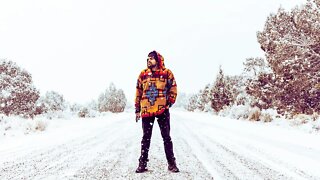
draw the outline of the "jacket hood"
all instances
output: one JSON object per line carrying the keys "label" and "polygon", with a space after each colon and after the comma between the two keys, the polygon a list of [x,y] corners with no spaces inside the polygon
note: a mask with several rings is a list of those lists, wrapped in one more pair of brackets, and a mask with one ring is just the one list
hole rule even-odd
{"label": "jacket hood", "polygon": [[159,69],[165,69],[164,58],[163,57],[159,52],[155,51],[153,52],[156,52],[158,59],[158,65]]}

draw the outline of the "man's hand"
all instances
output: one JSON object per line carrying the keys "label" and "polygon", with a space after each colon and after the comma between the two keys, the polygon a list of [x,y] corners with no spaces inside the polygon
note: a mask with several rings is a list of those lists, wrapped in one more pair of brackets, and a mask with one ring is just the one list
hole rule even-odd
{"label": "man's hand", "polygon": [[138,122],[138,121],[141,117],[140,113],[136,113],[136,122]]}

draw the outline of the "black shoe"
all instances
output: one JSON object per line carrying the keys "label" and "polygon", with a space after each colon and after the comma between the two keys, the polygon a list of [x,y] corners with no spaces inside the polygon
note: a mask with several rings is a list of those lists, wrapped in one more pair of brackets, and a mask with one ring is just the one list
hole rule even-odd
{"label": "black shoe", "polygon": [[148,171],[147,166],[147,164],[143,162],[139,162],[139,165],[135,172],[138,173],[142,173]]}
{"label": "black shoe", "polygon": [[168,170],[175,173],[180,172],[176,165],[175,161],[167,163],[170,164],[168,166]]}

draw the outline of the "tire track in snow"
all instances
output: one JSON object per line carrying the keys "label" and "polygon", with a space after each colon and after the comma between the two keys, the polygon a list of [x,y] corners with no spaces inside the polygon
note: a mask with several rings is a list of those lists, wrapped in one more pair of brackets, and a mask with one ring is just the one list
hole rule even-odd
{"label": "tire track in snow", "polygon": [[[251,144],[247,142],[242,142],[245,139],[241,139],[238,137],[234,137],[232,143],[228,142],[228,143],[227,147],[225,144],[221,147],[225,149],[225,151],[230,151],[230,153],[239,155],[243,156],[237,158],[243,159],[242,157],[247,157],[246,159],[250,159],[255,158],[257,159],[253,161],[249,161],[249,164],[254,165],[254,161],[260,161],[260,164],[268,164],[263,166],[266,166],[264,167],[271,166],[272,166],[274,171],[281,173],[279,171],[283,172],[281,176],[280,173],[278,178],[279,179],[285,178],[288,179],[295,179],[292,177],[297,177],[309,179],[317,179],[317,178],[313,176],[308,174],[302,170],[299,169],[294,166],[282,161],[278,158],[277,159],[274,155],[268,154],[261,150],[251,145],[252,143]],[[230,140],[230,137],[223,137],[221,136],[225,136],[220,133],[216,134],[219,135],[219,139],[213,139],[213,137],[208,136],[201,132],[200,133],[204,136],[210,141],[214,143],[218,142],[220,143],[216,145],[221,145],[223,140],[226,141]],[[236,149],[242,151],[236,152],[232,151],[231,149]],[[261,144],[261,142],[254,142],[255,145]],[[236,134],[229,132],[234,135],[227,135],[230,136],[236,136]],[[262,168],[258,168],[259,171]],[[285,175],[286,173],[285,177],[280,177]],[[241,142],[242,143],[240,145],[239,142]],[[269,173],[264,173],[265,174],[269,175],[267,174]]]}
{"label": "tire track in snow", "polygon": [[[216,154],[218,151],[221,156],[217,156],[214,158],[219,158],[220,166],[225,168],[226,166],[229,171],[233,172],[236,177],[240,177],[242,179],[252,179],[253,177],[257,178],[270,179],[293,179],[277,171],[266,166],[260,162],[252,159],[250,157],[230,149],[220,142],[219,142],[206,134],[200,131],[194,132],[195,127],[190,128],[185,120],[184,122],[181,122],[182,125],[191,132],[200,143],[203,147],[207,147],[206,150],[208,154]],[[214,147],[214,152],[208,148],[209,147]]]}
{"label": "tire track in snow", "polygon": [[[286,162],[274,155],[269,153],[269,154],[262,150],[265,145],[260,142],[257,142],[257,140],[252,141],[251,139],[247,139],[246,137],[241,139],[237,137],[237,141],[238,145],[235,146],[237,147],[234,147],[234,145],[229,144],[229,146],[233,146],[235,149],[240,149],[242,150],[242,154],[244,154],[244,152],[248,152],[245,154],[251,154],[251,156],[255,156],[256,159],[258,159],[266,164],[267,164],[274,167],[274,169],[277,169],[283,171],[287,174],[295,177],[297,176],[301,178],[312,179],[319,179],[319,177],[315,177],[300,169],[299,169],[293,165]],[[272,147],[270,148],[275,149],[286,150],[286,149],[279,147]],[[225,137],[222,139],[230,139],[229,137]],[[234,137],[236,134],[232,133]],[[209,138],[213,138],[208,136],[207,136]],[[240,141],[241,143],[240,145],[239,143]],[[254,144],[255,146],[251,145]],[[291,153],[291,151],[288,152]]]}
{"label": "tire track in snow", "polygon": [[285,162],[275,158],[275,157],[262,151],[262,150],[252,146],[253,145],[246,145],[246,148],[250,149],[252,151],[257,154],[261,155],[265,158],[273,162],[273,163],[286,168],[287,169],[291,170],[290,171],[295,173],[304,178],[311,180],[316,180],[320,179],[320,177],[317,177],[310,175],[303,171]]}
{"label": "tire track in snow", "polygon": [[180,138],[176,140],[177,144],[177,147],[179,147],[179,148],[175,148],[178,156],[177,157],[178,162],[183,166],[180,167],[185,167],[185,168],[189,167],[187,170],[189,179],[214,179],[214,175],[213,177],[207,170],[202,163],[197,157],[196,155],[191,153],[192,151],[192,147],[188,144],[188,140],[186,139],[180,134]]}
{"label": "tire track in snow", "polygon": [[[74,179],[134,179],[138,180],[143,179],[155,179],[159,180],[161,179],[166,180],[170,179],[174,180],[179,179],[213,179],[211,175],[206,170],[198,159],[194,156],[185,156],[190,153],[190,147],[183,141],[179,139],[177,142],[173,142],[175,147],[180,147],[177,152],[175,150],[178,165],[182,164],[180,173],[172,173],[167,170],[167,164],[164,151],[163,142],[158,127],[154,127],[150,149],[149,153],[148,172],[136,175],[135,170],[138,164],[138,160],[140,153],[140,144],[141,138],[138,134],[142,133],[139,126],[139,129],[133,128],[126,134],[132,134],[132,136],[127,136],[120,141],[116,142],[108,151],[102,154],[102,158],[96,159],[89,163],[90,165],[80,170],[74,175]],[[121,143],[123,144],[124,148],[119,148]],[[194,169],[198,170],[194,173]],[[193,168],[195,166],[200,168]]]}
{"label": "tire track in snow", "polygon": [[[227,152],[237,155],[238,160],[243,162],[253,168],[257,159],[259,159],[260,164],[266,164],[273,167],[273,171],[275,171],[278,175],[277,179],[281,179],[284,178],[289,179],[293,179],[293,177],[297,177],[308,179],[317,179],[320,177],[315,177],[307,173],[302,170],[295,167],[274,157],[271,155],[266,153],[261,150],[255,152],[254,149],[257,150],[257,148],[250,145],[251,144],[260,144],[262,143],[257,141],[260,139],[250,139],[246,136],[250,136],[250,134],[243,134],[243,132],[234,132],[224,128],[223,129],[215,127],[212,127],[212,131],[215,131],[215,135],[220,138],[215,138],[214,136],[210,136],[203,131],[198,131],[198,134],[200,134],[213,143],[218,146],[220,146]],[[264,168],[254,168],[254,171],[266,171],[257,174],[260,174],[269,176],[268,170]],[[204,122],[193,124],[200,128],[201,126],[200,124],[208,126],[212,126],[212,124]],[[233,149],[242,150],[238,152],[230,150]],[[279,173],[280,168],[284,173]],[[255,156],[256,160],[251,160]],[[189,118],[187,118],[187,121],[192,120]],[[284,146],[281,146],[280,149],[283,149]],[[250,142],[246,142],[248,139]],[[268,138],[266,141],[269,142]],[[260,137],[263,139],[265,137]],[[248,162],[244,160],[249,160]],[[262,166],[267,167],[267,165]],[[278,148],[278,146],[274,148]]]}
{"label": "tire track in snow", "polygon": [[[69,163],[78,159],[82,157],[77,156],[77,152],[85,153],[84,148],[95,146],[99,144],[103,144],[104,139],[99,139],[98,137],[104,136],[108,137],[119,129],[114,128],[109,130],[108,132],[101,131],[87,139],[77,139],[67,143],[58,146],[51,149],[47,149],[40,153],[39,152],[33,153],[30,157],[30,155],[17,159],[13,161],[6,162],[1,165],[0,174],[0,178],[16,179],[23,178],[28,178],[26,179],[42,176],[40,175],[46,176],[52,174],[56,174],[58,171],[68,167]],[[117,122],[112,124],[120,124],[120,121]],[[113,125],[108,124],[112,127]],[[72,159],[69,158],[72,157]]]}
{"label": "tire track in snow", "polygon": [[[255,160],[250,159],[250,157],[242,155],[238,152],[236,152],[225,146],[212,140],[206,136],[204,136],[207,141],[205,142],[209,142],[208,144],[212,145],[224,151],[223,154],[230,155],[232,158],[233,159],[239,162],[245,167],[249,169],[254,173],[258,175],[264,179],[293,179],[290,177],[286,176],[283,174],[264,165],[260,162]],[[251,178],[249,177],[253,175],[248,173],[246,177],[246,178],[250,179]]]}
{"label": "tire track in snow", "polygon": [[[89,162],[83,167],[76,172],[70,179],[109,179],[109,176],[113,174],[111,173],[117,172],[117,166],[120,163],[121,159],[125,159],[127,150],[132,144],[130,142],[133,136],[132,135],[128,136],[124,139],[122,133],[120,133],[116,136],[114,136],[113,141],[109,142],[109,143],[103,152],[99,153],[99,156],[98,156]],[[123,147],[122,145],[125,141],[125,145]]]}
{"label": "tire track in snow", "polygon": [[[205,168],[211,173],[211,175],[217,179],[233,179],[237,180],[239,179],[236,174],[235,174],[227,167],[229,166],[222,157],[219,157],[219,154],[217,154],[208,148],[203,140],[202,140],[191,130],[181,123],[179,129],[180,133],[185,137],[189,137],[188,142],[192,143],[191,150],[192,148],[192,153],[203,163],[204,163]],[[209,161],[210,159],[210,163],[206,163]]]}

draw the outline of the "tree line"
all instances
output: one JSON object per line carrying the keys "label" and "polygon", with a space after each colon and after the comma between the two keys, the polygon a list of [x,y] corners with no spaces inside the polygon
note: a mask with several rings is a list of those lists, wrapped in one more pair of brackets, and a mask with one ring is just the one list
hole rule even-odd
{"label": "tree line", "polygon": [[0,113],[7,115],[19,115],[23,117],[32,117],[36,115],[55,113],[60,111],[64,111],[68,109],[72,112],[78,113],[78,116],[82,117],[86,117],[90,116],[90,111],[95,110],[98,112],[111,112],[115,113],[124,111],[127,101],[126,97],[122,89],[117,89],[115,85],[112,82],[107,89],[102,93],[96,101],[94,100],[88,106],[84,106],[76,104],[70,104],[64,99],[63,95],[53,91],[46,92],[45,95],[41,96],[39,90],[34,86],[31,74],[17,65],[17,64],[12,61],[2,59],[0,62]]}
{"label": "tree line", "polygon": [[190,97],[186,108],[190,111],[198,110],[203,111],[213,110],[218,113],[225,108],[235,105],[242,105],[246,104],[252,107],[257,107],[260,109],[274,109],[280,114],[310,114],[319,113],[320,109],[320,15],[320,0],[308,0],[305,4],[296,7],[290,11],[285,11],[282,7],[274,14],[270,14],[265,23],[264,30],[257,32],[257,39],[261,47],[265,54],[265,57],[247,58],[244,63],[244,68],[243,73],[237,76],[225,76],[221,66],[214,82],[206,86],[197,93]]}

